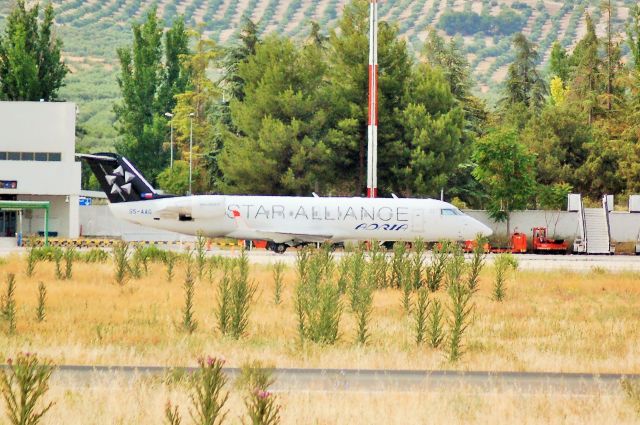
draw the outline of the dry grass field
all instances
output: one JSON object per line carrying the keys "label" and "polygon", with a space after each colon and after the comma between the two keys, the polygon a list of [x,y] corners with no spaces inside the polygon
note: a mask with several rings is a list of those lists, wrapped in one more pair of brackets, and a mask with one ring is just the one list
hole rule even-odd
{"label": "dry grass field", "polygon": [[[500,303],[490,300],[493,269],[487,267],[481,275],[480,291],[472,298],[476,306],[473,320],[464,338],[465,354],[457,364],[450,364],[442,351],[415,346],[412,320],[403,314],[400,291],[389,289],[375,292],[369,344],[363,347],[354,343],[355,324],[345,304],[340,325],[340,338],[335,346],[299,345],[296,317],[292,302],[295,274],[292,268],[287,269],[283,303],[277,306],[273,302],[273,286],[271,270],[265,266],[252,266],[251,277],[259,287],[252,307],[247,335],[238,341],[220,335],[216,328],[215,309],[218,272],[196,284],[194,304],[198,327],[191,336],[180,328],[184,297],[182,284],[185,271],[178,266],[173,283],[166,282],[164,265],[152,264],[148,276],[120,287],[114,283],[112,263],[98,264],[75,263],[72,281],[54,280],[53,263],[38,263],[33,278],[25,277],[25,259],[13,255],[0,264],[0,292],[4,293],[7,273],[16,273],[17,330],[14,335],[7,335],[5,323],[0,322],[0,354],[9,355],[18,351],[36,352],[51,359],[57,364],[186,366],[195,364],[195,359],[202,354],[225,357],[228,366],[236,366],[255,359],[280,367],[319,367],[492,370],[527,371],[640,373],[640,275],[629,273],[516,272],[508,284],[506,300]],[[46,321],[38,323],[35,317],[39,281],[47,285]],[[447,298],[442,289],[437,295],[447,305]]]}
{"label": "dry grass field", "polygon": [[[627,273],[518,272],[510,278],[505,301],[498,303],[490,298],[494,270],[487,267],[481,275],[480,290],[474,295],[475,315],[464,339],[465,352],[460,362],[451,365],[442,351],[415,346],[412,320],[403,313],[400,291],[388,289],[375,292],[369,345],[355,345],[355,324],[344,302],[339,341],[335,346],[301,345],[298,340],[293,299],[295,276],[293,268],[286,269],[283,304],[273,304],[274,285],[271,268],[253,264],[250,277],[259,285],[246,336],[240,342],[220,335],[216,328],[215,306],[220,270],[196,283],[194,305],[198,328],[189,336],[180,326],[184,297],[184,266],[178,267],[172,284],[166,281],[165,265],[153,264],[147,277],[129,281],[123,288],[114,283],[114,265],[75,263],[72,280],[55,280],[53,263],[38,263],[33,277],[25,277],[26,259],[15,255],[0,260],[0,293],[5,294],[7,273],[16,273],[17,332],[10,336],[6,331],[7,323],[0,321],[0,355],[11,356],[20,351],[36,352],[57,364],[193,366],[200,355],[224,356],[228,366],[238,366],[255,359],[279,367],[322,367],[640,373],[640,274]],[[562,394],[552,388],[533,393],[498,387],[490,391],[458,386],[446,389],[409,392],[384,391],[277,392],[282,424],[466,424],[470,423],[619,424],[638,423],[637,412],[620,390],[602,389],[589,394]],[[43,424],[163,424],[166,401],[179,405],[184,420],[189,423],[189,388],[185,380],[133,377],[111,374],[86,382],[68,381],[66,375],[54,376],[46,400],[56,403],[44,417]],[[231,394],[228,404],[228,423],[246,423],[242,392],[228,385]],[[46,319],[42,323],[35,320],[39,281],[47,285]],[[435,295],[447,305],[447,296],[442,290]]]}

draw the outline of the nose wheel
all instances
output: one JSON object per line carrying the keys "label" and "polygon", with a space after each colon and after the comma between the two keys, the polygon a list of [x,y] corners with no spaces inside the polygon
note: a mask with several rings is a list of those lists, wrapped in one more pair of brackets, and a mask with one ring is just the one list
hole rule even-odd
{"label": "nose wheel", "polygon": [[267,245],[267,249],[268,249],[278,254],[283,254],[286,250],[288,247],[288,245],[283,243],[279,243],[269,242]]}

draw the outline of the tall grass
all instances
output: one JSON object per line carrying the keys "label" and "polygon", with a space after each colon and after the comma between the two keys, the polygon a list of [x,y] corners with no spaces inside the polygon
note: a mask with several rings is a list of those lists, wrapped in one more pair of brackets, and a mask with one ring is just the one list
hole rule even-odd
{"label": "tall grass", "polygon": [[218,285],[218,291],[216,314],[219,331],[224,335],[228,335],[230,323],[231,295],[231,284],[233,264],[234,263],[228,262],[223,265],[223,273]]}
{"label": "tall grass", "polygon": [[190,416],[195,424],[204,425],[218,425],[224,423],[228,412],[225,409],[225,405],[228,400],[229,394],[224,388],[227,383],[227,378],[222,370],[224,363],[223,359],[209,357],[205,359],[201,357],[198,361],[199,368],[195,374],[191,388],[191,403]]}
{"label": "tall grass", "polygon": [[53,402],[45,403],[44,398],[49,388],[49,380],[54,368],[51,362],[47,360],[40,360],[35,354],[21,353],[14,359],[7,359],[8,369],[0,369],[0,391],[4,400],[8,421],[12,425],[36,425],[40,423],[43,417],[53,406]]}
{"label": "tall grass", "polygon": [[424,268],[424,254],[426,249],[426,245],[422,239],[419,238],[414,241],[413,246],[413,254],[410,261],[411,267],[411,277],[413,289],[417,290],[423,286],[424,282],[423,276]]}
{"label": "tall grass", "polygon": [[309,340],[316,343],[325,344],[334,344],[337,340],[342,308],[340,300],[340,292],[333,280],[333,259],[327,248],[313,254],[307,248],[303,248],[297,258],[298,280],[295,291],[295,307],[298,320],[298,332],[301,341]]}
{"label": "tall grass", "polygon": [[64,254],[63,250],[59,247],[55,247],[54,250],[55,273],[55,279],[60,280],[64,279],[64,276],[62,270],[62,262]]}
{"label": "tall grass", "polygon": [[461,358],[464,352],[463,337],[469,325],[473,311],[473,305],[470,301],[472,295],[467,286],[459,280],[457,281],[450,281],[447,290],[450,300],[449,310],[450,314],[449,321],[448,350],[448,358],[450,362],[455,363]]}
{"label": "tall grass", "polygon": [[240,386],[246,394],[244,402],[250,424],[255,425],[277,425],[280,421],[280,407],[277,402],[277,398],[269,389],[274,382],[272,375],[272,369],[264,367],[261,362],[253,362],[242,365],[241,369],[241,375],[238,381]]}
{"label": "tall grass", "polygon": [[176,263],[178,259],[178,255],[171,251],[166,251],[164,259],[164,263],[166,267],[166,280],[169,284],[173,281],[174,275],[174,271]]}
{"label": "tall grass", "polygon": [[38,256],[38,248],[32,244],[29,249],[27,257],[26,276],[28,277],[32,277],[35,271],[36,266],[39,259]]}
{"label": "tall grass", "polygon": [[249,274],[249,261],[245,250],[243,248],[240,259],[238,258],[236,270],[231,281],[230,327],[230,334],[234,339],[238,339],[244,335],[248,326],[250,309],[257,289],[256,285],[250,281]]}
{"label": "tall grass", "polygon": [[184,283],[184,296],[185,298],[183,310],[182,325],[183,330],[184,330],[190,334],[196,330],[197,326],[197,322],[194,316],[194,307],[193,303],[195,288],[195,280],[193,274],[193,261],[191,253],[189,253],[186,262],[186,271]]}
{"label": "tall grass", "polygon": [[16,309],[17,311],[15,296],[15,291],[16,287],[15,280],[15,275],[10,272],[7,276],[7,281],[6,292],[2,299],[2,308],[1,310],[3,319],[7,322],[8,330],[8,334],[14,334],[16,330]]}
{"label": "tall grass", "polygon": [[509,270],[516,270],[518,266],[518,262],[514,256],[510,254],[500,254],[495,257],[494,263],[495,273],[495,278],[493,287],[492,296],[495,301],[503,301],[506,295],[506,288]]}
{"label": "tall grass", "polygon": [[640,420],[640,381],[634,381],[626,378],[621,380],[620,384],[624,394],[627,400],[632,407]]}
{"label": "tall grass", "polygon": [[438,299],[434,299],[431,304],[431,308],[428,315],[428,340],[430,347],[434,348],[434,349],[439,347],[443,341],[444,337],[443,320],[443,315],[442,304]]}
{"label": "tall grass", "polygon": [[280,305],[282,301],[282,297],[284,286],[284,272],[286,265],[282,262],[277,262],[273,265],[272,269],[274,285],[274,305]]}
{"label": "tall grass", "polygon": [[129,244],[124,241],[118,241],[113,248],[113,253],[114,263],[115,269],[114,278],[117,284],[122,287],[126,284],[129,278],[130,269],[129,264],[128,258],[129,252]]}
{"label": "tall grass", "polygon": [[428,292],[425,287],[417,290],[417,299],[414,311],[414,321],[415,339],[416,345],[421,345],[425,341],[427,330],[429,301],[428,296]]}
{"label": "tall grass", "polygon": [[205,266],[207,262],[206,255],[206,251],[207,241],[202,233],[198,233],[196,240],[195,246],[196,256],[196,264],[198,276],[198,280],[202,280],[205,269]]}
{"label": "tall grass", "polygon": [[362,249],[358,249],[353,255],[351,266],[349,292],[351,307],[356,323],[356,342],[363,345],[366,344],[370,337],[369,323],[371,318],[373,307],[373,292],[375,288],[374,274],[372,268],[366,266],[366,261]]}
{"label": "tall grass", "polygon": [[72,247],[67,247],[64,252],[65,269],[64,278],[67,280],[71,280],[73,273],[73,266],[76,255],[76,250]]}
{"label": "tall grass", "polygon": [[372,277],[376,288],[381,289],[389,286],[389,276],[388,278],[389,262],[387,261],[386,250],[376,241],[372,241],[369,264],[372,272]]}
{"label": "tall grass", "polygon": [[47,292],[45,284],[42,282],[40,282],[38,288],[38,301],[36,309],[36,320],[39,322],[44,322],[46,315],[46,300]]}
{"label": "tall grass", "polygon": [[468,268],[467,285],[470,291],[470,292],[474,293],[478,291],[479,277],[481,272],[484,266],[486,254],[484,253],[484,249],[485,239],[480,237],[476,239],[476,245],[473,251],[473,255],[471,260],[469,263]]}
{"label": "tall grass", "polygon": [[426,284],[431,292],[438,292],[444,278],[448,260],[450,243],[446,241],[439,243],[433,247],[430,264],[426,271]]}

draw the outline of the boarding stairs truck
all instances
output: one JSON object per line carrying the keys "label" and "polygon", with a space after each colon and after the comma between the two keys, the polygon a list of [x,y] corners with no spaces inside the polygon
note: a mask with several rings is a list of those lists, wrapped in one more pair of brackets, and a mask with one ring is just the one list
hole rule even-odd
{"label": "boarding stairs truck", "polygon": [[584,208],[581,197],[577,202],[578,206],[577,210],[578,218],[578,234],[575,240],[573,249],[574,253],[583,254],[603,254],[608,255],[614,253],[615,249],[611,242],[610,223],[609,225],[610,199],[606,194],[602,199],[602,208]]}

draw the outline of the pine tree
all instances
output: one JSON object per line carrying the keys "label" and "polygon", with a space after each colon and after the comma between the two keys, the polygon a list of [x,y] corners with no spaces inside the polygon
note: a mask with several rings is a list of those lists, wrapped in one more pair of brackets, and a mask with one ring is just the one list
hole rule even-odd
{"label": "pine tree", "polygon": [[519,33],[514,36],[513,45],[516,52],[516,57],[514,62],[509,66],[507,76],[505,83],[504,95],[500,102],[501,107],[506,110],[517,104],[521,104],[528,108],[539,110],[544,104],[544,98],[547,92],[546,84],[540,75],[536,67],[539,57],[534,44],[529,41],[524,34]]}

